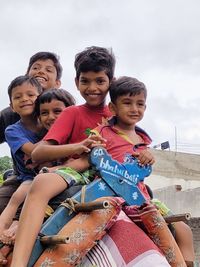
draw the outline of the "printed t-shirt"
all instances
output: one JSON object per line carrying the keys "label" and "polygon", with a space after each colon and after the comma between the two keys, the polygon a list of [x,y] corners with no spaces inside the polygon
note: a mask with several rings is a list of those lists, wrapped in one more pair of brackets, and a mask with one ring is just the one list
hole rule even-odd
{"label": "printed t-shirt", "polygon": [[66,108],[62,112],[43,139],[43,140],[47,141],[52,140],[56,141],[58,145],[59,144],[76,143],[82,141],[87,138],[89,134],[91,129],[97,127],[97,125],[102,123],[102,121],[111,116],[111,114],[107,106],[99,108],[95,107],[91,107],[86,104],[83,105],[75,106],[71,106]]}
{"label": "printed t-shirt", "polygon": [[21,150],[21,147],[25,144],[30,142],[32,143],[36,143],[41,140],[41,136],[25,128],[21,121],[18,121],[18,122],[7,127],[5,131],[5,137],[8,144],[11,150],[11,153],[16,163],[16,167],[19,174],[17,178],[18,180],[23,181],[28,180],[32,180],[36,174],[34,170],[26,168],[26,163],[27,157],[25,153]]}

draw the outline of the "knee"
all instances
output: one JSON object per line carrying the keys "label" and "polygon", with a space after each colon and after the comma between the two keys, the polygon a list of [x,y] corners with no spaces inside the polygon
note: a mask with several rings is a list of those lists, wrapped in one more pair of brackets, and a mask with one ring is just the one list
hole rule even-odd
{"label": "knee", "polygon": [[192,235],[192,231],[190,227],[185,223],[184,222],[180,222],[178,225],[179,230],[183,232],[181,233],[185,233],[187,235]]}
{"label": "knee", "polygon": [[187,243],[192,242],[193,242],[193,234],[191,229],[186,223],[182,222],[179,222],[175,223],[176,238],[177,240],[178,241],[182,243],[183,242]]}
{"label": "knee", "polygon": [[41,174],[40,174],[36,176],[33,181],[28,193],[29,197],[31,195],[40,194],[40,192],[42,192],[45,185],[46,188],[47,185],[46,184],[44,185],[42,179]]}
{"label": "knee", "polygon": [[33,181],[28,193],[28,198],[32,200],[33,201],[39,200],[42,201],[49,201],[48,188],[48,181],[45,179],[44,174],[40,174],[36,176]]}

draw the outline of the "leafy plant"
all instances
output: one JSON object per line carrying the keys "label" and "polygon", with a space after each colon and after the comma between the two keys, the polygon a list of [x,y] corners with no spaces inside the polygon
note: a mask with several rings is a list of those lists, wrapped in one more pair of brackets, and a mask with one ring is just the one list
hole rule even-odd
{"label": "leafy plant", "polygon": [[8,156],[3,156],[5,157],[0,157],[0,174],[2,174],[7,170],[12,168],[12,159]]}
{"label": "leafy plant", "polygon": [[0,186],[3,182],[3,177],[4,176],[0,175]]}

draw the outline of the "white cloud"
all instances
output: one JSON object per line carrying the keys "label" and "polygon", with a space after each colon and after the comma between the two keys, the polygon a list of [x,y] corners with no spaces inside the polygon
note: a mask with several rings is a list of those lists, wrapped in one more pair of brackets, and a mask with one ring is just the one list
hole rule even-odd
{"label": "white cloud", "polygon": [[[178,139],[185,143],[192,144],[200,144],[200,126],[199,119],[200,109],[199,105],[200,95],[200,80],[199,76],[200,62],[200,27],[199,18],[200,2],[196,0],[185,1],[177,0],[162,1],[164,0],[141,1],[131,0],[122,1],[116,0],[99,1],[95,0],[76,0],[62,0],[56,1],[52,0],[18,1],[12,0],[8,1],[1,1],[0,8],[0,30],[1,34],[0,53],[1,57],[0,68],[1,108],[8,106],[7,87],[11,80],[17,76],[25,73],[30,56],[39,51],[53,51],[60,55],[64,71],[62,81],[62,87],[69,90],[76,98],[78,103],[82,103],[83,99],[79,95],[74,84],[74,72],[73,63],[75,54],[88,46],[95,45],[112,47],[117,59],[116,76],[123,75],[133,76],[144,82],[148,89],[148,106],[144,120],[141,124],[151,135],[155,143],[169,139],[174,143],[174,130],[176,125]],[[1,145],[1,153],[9,154],[9,150],[5,150],[5,145]]]}

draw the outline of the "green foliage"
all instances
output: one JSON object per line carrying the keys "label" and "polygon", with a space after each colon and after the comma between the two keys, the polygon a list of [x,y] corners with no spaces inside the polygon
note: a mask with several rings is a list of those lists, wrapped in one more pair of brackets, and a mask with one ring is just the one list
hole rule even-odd
{"label": "green foliage", "polygon": [[0,174],[2,174],[7,170],[12,168],[12,159],[8,156],[3,156],[5,157],[0,157]]}
{"label": "green foliage", "polygon": [[3,179],[1,174],[0,177],[0,186],[3,182]]}

